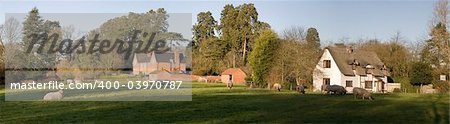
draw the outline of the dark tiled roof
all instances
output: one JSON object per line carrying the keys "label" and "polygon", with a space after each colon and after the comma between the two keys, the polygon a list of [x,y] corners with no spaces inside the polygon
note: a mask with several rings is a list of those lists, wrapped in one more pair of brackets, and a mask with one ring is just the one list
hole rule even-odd
{"label": "dark tiled roof", "polygon": [[150,56],[149,58],[148,54],[142,53],[136,53],[136,58],[138,63],[145,63],[150,62]]}
{"label": "dark tiled roof", "polygon": [[380,60],[376,54],[377,53],[361,50],[355,50],[351,53],[348,52],[346,47],[342,46],[339,46],[335,47],[327,47],[324,49],[328,49],[331,55],[332,56],[341,72],[345,75],[353,76],[354,74],[352,64],[355,59],[359,64],[358,66],[355,66],[355,71],[357,75],[366,75],[366,70],[365,66],[369,65],[369,64],[374,67],[373,71],[373,75],[378,76],[382,76],[384,75],[382,70],[384,63]]}
{"label": "dark tiled roof", "polygon": [[[170,63],[174,58],[174,53],[155,53],[156,57],[156,61],[159,62],[165,62]],[[143,63],[150,62],[150,58],[148,54],[142,53],[136,53],[137,61],[139,63]],[[180,63],[185,63],[186,60],[183,54],[181,53],[179,53],[180,61]]]}
{"label": "dark tiled roof", "polygon": [[[172,61],[169,61],[174,59],[174,53],[165,53],[157,54],[156,52],[156,61],[159,62],[168,62],[168,63]],[[180,63],[185,63],[185,58],[181,52],[179,55],[180,59]]]}

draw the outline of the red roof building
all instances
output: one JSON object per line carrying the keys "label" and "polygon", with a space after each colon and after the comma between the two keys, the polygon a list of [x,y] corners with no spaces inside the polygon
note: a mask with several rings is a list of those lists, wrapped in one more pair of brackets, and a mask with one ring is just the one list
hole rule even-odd
{"label": "red roof building", "polygon": [[228,69],[227,69],[221,73],[221,81],[225,83],[232,82],[232,83],[241,84],[245,84],[245,79],[247,75],[246,75],[244,71],[243,71],[239,68],[230,68]]}

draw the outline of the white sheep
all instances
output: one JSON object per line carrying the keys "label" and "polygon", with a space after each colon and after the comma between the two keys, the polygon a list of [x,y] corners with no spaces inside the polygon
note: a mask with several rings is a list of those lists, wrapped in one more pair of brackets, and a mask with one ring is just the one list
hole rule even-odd
{"label": "white sheep", "polygon": [[276,90],[281,91],[282,86],[280,85],[282,84],[276,83],[273,85],[273,88]]}
{"label": "white sheep", "polygon": [[58,90],[60,91],[51,92],[47,93],[43,98],[43,100],[60,100],[64,97],[64,93],[62,89]]}
{"label": "white sheep", "polygon": [[198,82],[204,82],[208,83],[208,81],[206,77],[199,77],[198,80]]}

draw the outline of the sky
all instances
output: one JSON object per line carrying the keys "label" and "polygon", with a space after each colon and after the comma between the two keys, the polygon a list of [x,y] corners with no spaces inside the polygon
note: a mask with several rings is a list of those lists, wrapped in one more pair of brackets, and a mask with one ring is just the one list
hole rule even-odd
{"label": "sky", "polygon": [[[26,13],[36,6],[41,13],[121,13],[136,12],[141,13],[149,11],[151,9],[164,8],[169,13],[182,13],[191,15],[191,20],[181,19],[172,20],[172,22],[183,21],[193,24],[196,22],[196,14],[205,11],[211,11],[216,20],[220,20],[220,12],[226,4],[232,4],[236,6],[245,3],[254,3],[259,15],[259,20],[269,23],[274,31],[281,33],[284,30],[293,26],[300,26],[306,28],[313,27],[318,30],[321,41],[330,42],[339,42],[342,40],[352,41],[362,39],[373,39],[388,40],[398,31],[406,42],[416,41],[427,37],[430,21],[433,15],[434,0],[380,0],[376,1],[368,0],[359,1],[353,0],[320,0],[316,1],[308,0],[287,0],[281,1],[269,0],[247,1],[227,1],[211,0],[195,1],[191,0],[185,1],[176,0],[160,1],[132,1],[118,0],[108,1],[104,0],[90,1],[84,1],[39,1],[35,2],[21,1],[4,1],[0,2],[0,18],[0,22],[4,22],[6,13]],[[191,36],[191,32],[182,32],[185,38]],[[171,30],[169,25],[169,31]]]}

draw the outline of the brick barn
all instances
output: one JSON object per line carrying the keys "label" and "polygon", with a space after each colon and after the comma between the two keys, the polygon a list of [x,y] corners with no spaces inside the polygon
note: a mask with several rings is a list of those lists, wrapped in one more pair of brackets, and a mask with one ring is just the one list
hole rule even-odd
{"label": "brick barn", "polygon": [[243,71],[239,68],[231,68],[227,69],[221,73],[221,81],[225,83],[232,81],[233,83],[240,84],[245,84],[246,80],[245,82],[246,75],[247,76],[244,71]]}
{"label": "brick barn", "polygon": [[164,71],[181,73],[185,73],[186,71],[186,61],[184,55],[176,50],[172,53],[157,53],[153,52],[149,53],[139,53],[134,55],[133,62],[133,74],[137,75],[138,74],[142,74],[146,75],[158,70],[160,71]]}

